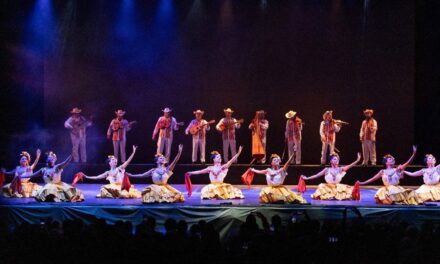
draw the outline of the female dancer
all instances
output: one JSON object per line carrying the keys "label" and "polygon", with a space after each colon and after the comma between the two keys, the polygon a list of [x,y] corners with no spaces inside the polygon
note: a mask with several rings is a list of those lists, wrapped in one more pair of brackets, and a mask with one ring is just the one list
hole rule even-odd
{"label": "female dancer", "polygon": [[25,176],[32,174],[34,169],[38,163],[40,158],[41,152],[39,148],[36,153],[36,158],[32,165],[30,165],[31,160],[31,156],[28,152],[22,151],[20,155],[20,165],[15,168],[14,170],[10,171],[4,171],[4,175],[14,175],[14,177],[18,177],[21,182],[22,187],[20,192],[17,192],[12,189],[10,184],[3,186],[2,191],[3,197],[10,198],[25,198],[34,197],[36,194],[42,187],[35,183],[30,182],[30,178],[25,178]]}
{"label": "female dancer", "polygon": [[428,167],[415,172],[402,171],[407,175],[414,177],[418,177],[423,175],[423,179],[425,184],[421,185],[415,192],[417,196],[421,202],[432,201],[440,201],[440,186],[439,182],[440,178],[440,165],[435,166],[436,162],[436,158],[431,154],[426,154],[424,160],[424,161],[427,166]]}
{"label": "female dancer", "polygon": [[128,160],[121,165],[117,167],[117,160],[115,156],[111,155],[108,157],[107,161],[111,169],[97,176],[91,176],[83,175],[85,178],[95,180],[102,179],[106,178],[110,183],[105,185],[101,187],[100,192],[96,197],[99,198],[140,198],[141,196],[139,191],[134,188],[134,186],[130,187],[129,191],[121,189],[126,167],[127,167],[133,158],[136,152],[137,146],[133,146],[133,151]]}
{"label": "female dancer", "polygon": [[145,188],[142,192],[142,199],[143,203],[161,203],[163,202],[168,203],[183,202],[184,198],[183,194],[174,188],[167,184],[168,179],[172,176],[174,168],[180,158],[182,151],[183,145],[179,145],[178,153],[175,158],[169,166],[165,166],[166,164],[166,157],[161,154],[155,155],[155,160],[157,167],[150,170],[142,174],[134,174],[126,173],[130,177],[134,177],[139,178],[152,176],[153,184]]}
{"label": "female dancer", "polygon": [[301,177],[305,180],[309,180],[318,178],[325,175],[325,179],[326,183],[319,184],[315,192],[310,196],[314,199],[321,200],[351,200],[353,199],[352,195],[353,187],[345,184],[340,184],[347,171],[360,161],[361,157],[359,152],[357,155],[357,159],[352,163],[348,165],[341,167],[340,168],[339,163],[340,159],[338,154],[334,153],[330,155],[330,167],[323,170],[317,174],[309,177],[302,175]]}
{"label": "female dancer", "polygon": [[221,163],[222,159],[220,153],[216,151],[211,153],[211,158],[215,164],[212,166],[210,166],[202,170],[190,172],[187,172],[188,175],[192,175],[203,174],[209,173],[209,177],[211,182],[212,183],[202,188],[201,193],[201,199],[244,199],[242,192],[238,189],[229,184],[223,182],[227,174],[228,170],[232,163],[236,161],[242,151],[242,146],[240,147],[237,154],[232,157],[233,158],[223,165]]}
{"label": "female dancer", "polygon": [[84,200],[84,196],[82,192],[78,189],[71,186],[61,181],[61,175],[64,168],[71,160],[73,156],[70,156],[64,161],[62,163],[56,164],[57,158],[56,154],[52,152],[47,153],[46,166],[42,168],[34,174],[25,177],[29,178],[38,176],[42,176],[45,183],[45,185],[36,193],[35,198],[37,201],[44,202],[78,202]]}
{"label": "female dancer", "polygon": [[262,189],[259,195],[260,201],[262,203],[275,203],[279,202],[296,203],[307,203],[301,194],[296,193],[283,186],[283,183],[287,174],[288,166],[295,156],[291,155],[288,161],[280,169],[281,158],[276,154],[271,154],[271,167],[264,170],[257,170],[251,167],[251,171],[258,174],[262,174],[266,175],[267,184],[268,186]]}
{"label": "female dancer", "polygon": [[417,150],[415,146],[413,146],[413,152],[411,156],[407,162],[394,168],[395,160],[393,156],[389,154],[385,155],[382,162],[383,162],[386,168],[381,170],[374,176],[368,180],[360,183],[362,185],[368,184],[382,177],[382,179],[384,186],[377,191],[375,195],[376,202],[380,204],[418,204],[422,203],[418,198],[413,190],[403,188],[399,184],[400,178],[403,178],[403,172],[406,167],[411,163],[415,155]]}

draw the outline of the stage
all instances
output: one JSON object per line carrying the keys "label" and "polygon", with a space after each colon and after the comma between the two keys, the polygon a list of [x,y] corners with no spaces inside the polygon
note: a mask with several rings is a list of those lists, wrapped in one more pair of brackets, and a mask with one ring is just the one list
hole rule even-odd
{"label": "stage", "polygon": [[[321,222],[330,220],[341,221],[345,211],[348,219],[354,219],[361,218],[371,223],[384,221],[395,222],[404,221],[419,225],[428,220],[440,223],[440,203],[431,203],[415,206],[387,205],[377,205],[374,200],[374,195],[378,187],[369,186],[361,188],[361,201],[325,201],[313,200],[309,197],[314,191],[316,186],[308,186],[308,191],[303,195],[310,204],[260,204],[258,198],[259,191],[264,185],[254,185],[250,187],[239,185],[246,199],[238,200],[200,200],[200,190],[204,185],[194,185],[192,197],[188,198],[184,184],[172,185],[184,193],[186,202],[177,204],[142,204],[141,199],[99,199],[95,197],[99,190],[101,184],[78,184],[78,188],[84,192],[86,201],[78,203],[40,203],[32,199],[0,199],[0,212],[2,219],[6,219],[11,228],[16,225],[25,222],[37,224],[50,218],[62,221],[69,219],[80,219],[87,223],[91,223],[96,217],[105,219],[109,223],[114,223],[119,220],[130,221],[135,225],[139,224],[147,217],[154,217],[157,221],[159,229],[163,231],[163,225],[166,219],[186,220],[190,225],[199,221],[203,220],[213,223],[219,232],[222,239],[226,239],[231,232],[235,232],[244,221],[249,213],[260,212],[269,219],[274,215],[280,215],[283,221],[301,220],[307,217]],[[142,190],[148,184],[135,184],[135,188]],[[291,189],[296,190],[296,186],[288,185]]]}

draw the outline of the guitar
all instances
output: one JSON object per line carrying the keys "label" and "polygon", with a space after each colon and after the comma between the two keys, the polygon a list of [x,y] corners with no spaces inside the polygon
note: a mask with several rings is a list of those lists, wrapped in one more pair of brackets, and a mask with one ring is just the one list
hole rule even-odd
{"label": "guitar", "polygon": [[[164,122],[160,124],[159,127],[161,129],[165,129],[171,127],[169,126],[168,126],[164,123],[166,122]],[[183,122],[180,122],[176,123],[176,126],[184,126],[185,123]],[[171,124],[170,122],[169,124]]]}
{"label": "guitar", "polygon": [[[115,132],[119,130],[122,130],[124,127],[121,121],[118,120],[114,122],[113,123],[111,127],[114,133]],[[132,127],[131,126],[137,123],[137,121],[132,121],[128,123],[128,127]]]}
{"label": "guitar", "polygon": [[238,120],[227,125],[226,126],[223,122],[220,126],[220,131],[224,131],[222,130],[227,129],[233,126],[238,123],[242,124],[244,121],[244,119],[240,119]]}
{"label": "guitar", "polygon": [[209,122],[197,125],[194,125],[190,127],[189,131],[191,135],[194,135],[199,132],[199,130],[208,125],[213,124],[217,121],[213,120],[210,120]]}

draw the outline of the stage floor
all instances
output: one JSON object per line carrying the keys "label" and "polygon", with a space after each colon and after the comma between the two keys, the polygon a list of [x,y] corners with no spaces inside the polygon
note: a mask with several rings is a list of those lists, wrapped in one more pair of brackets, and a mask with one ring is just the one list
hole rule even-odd
{"label": "stage floor", "polygon": [[[12,198],[0,198],[0,205],[16,205],[37,206],[48,205],[79,206],[113,206],[117,205],[126,206],[174,206],[172,207],[189,206],[220,205],[249,206],[269,206],[273,205],[280,206],[280,204],[261,204],[259,201],[259,191],[266,185],[252,185],[249,187],[245,185],[233,185],[242,190],[245,199],[221,200],[204,200],[200,199],[200,191],[206,185],[193,185],[193,192],[191,197],[187,198],[187,192],[184,185],[181,184],[171,185],[180,191],[185,195],[185,203],[161,204],[143,204],[141,199],[108,199],[96,198],[102,184],[77,184],[77,187],[84,193],[85,201],[78,203],[41,203],[32,198],[22,198],[18,199]],[[374,195],[379,187],[375,186],[365,186],[361,188],[361,200],[357,201],[334,201],[312,200],[311,195],[315,190],[317,186],[307,186],[307,190],[303,195],[309,205],[322,206],[349,206],[360,207],[364,206],[371,207],[390,207],[390,205],[380,205],[375,203]],[[135,184],[134,187],[141,191],[150,184]],[[292,185],[285,185],[290,189],[296,192],[296,186]],[[391,207],[418,207],[416,206],[392,205]],[[436,203],[428,203],[429,206],[440,206],[440,202]],[[296,204],[282,204],[282,206],[303,206]],[[409,186],[406,188],[418,188],[415,186],[413,187]]]}

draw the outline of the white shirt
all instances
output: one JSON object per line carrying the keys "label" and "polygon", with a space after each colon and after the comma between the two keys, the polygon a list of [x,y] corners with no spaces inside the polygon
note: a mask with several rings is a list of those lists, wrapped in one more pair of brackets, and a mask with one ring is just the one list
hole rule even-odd
{"label": "white shirt", "polygon": [[277,170],[271,169],[273,168],[268,168],[267,170],[266,177],[267,185],[270,186],[278,186],[282,185],[284,181],[287,174],[288,173],[281,168]]}
{"label": "white shirt", "polygon": [[440,177],[439,171],[437,167],[433,167],[435,168],[429,168],[423,169],[423,179],[425,184],[430,185],[435,185],[439,183]]}
{"label": "white shirt", "polygon": [[162,185],[167,184],[168,179],[172,176],[173,172],[166,169],[154,169],[152,173],[152,180],[154,184]]}
{"label": "white shirt", "polygon": [[342,168],[338,168],[334,169],[332,168],[328,168],[325,174],[325,180],[327,183],[334,184],[339,184],[346,173]]}
{"label": "white shirt", "polygon": [[209,176],[211,183],[223,183],[223,181],[227,174],[228,170],[229,169],[220,169],[223,167],[219,166],[212,166],[208,167],[210,171],[209,174]]}
{"label": "white shirt", "polygon": [[392,169],[390,170],[383,170],[382,173],[382,180],[385,186],[392,185],[399,185],[400,181],[400,176],[401,172],[396,169]]}

